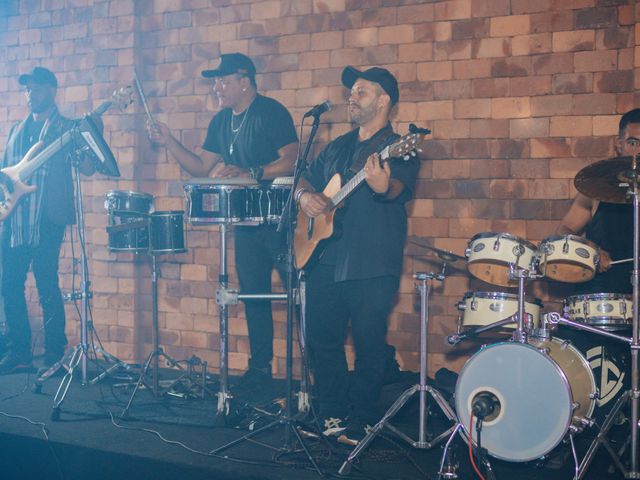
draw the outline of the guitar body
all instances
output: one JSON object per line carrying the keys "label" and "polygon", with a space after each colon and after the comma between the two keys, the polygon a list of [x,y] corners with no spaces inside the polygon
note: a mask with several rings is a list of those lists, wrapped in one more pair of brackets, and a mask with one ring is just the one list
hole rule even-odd
{"label": "guitar body", "polygon": [[[6,220],[15,208],[21,198],[26,195],[35,191],[37,187],[26,184],[20,180],[20,172],[24,170],[27,165],[42,146],[42,141],[34,144],[31,148],[19,163],[0,170],[0,200],[0,222]],[[13,187],[11,193],[7,183]]]}
{"label": "guitar body", "polygon": [[[333,206],[325,212],[314,218],[308,217],[299,207],[298,211],[296,228],[294,235],[295,265],[297,269],[301,269],[307,264],[319,243],[324,240],[332,236],[334,229],[333,223],[336,209],[336,206]],[[332,198],[341,188],[341,178],[339,174],[335,174],[328,183],[322,193],[328,198]]]}

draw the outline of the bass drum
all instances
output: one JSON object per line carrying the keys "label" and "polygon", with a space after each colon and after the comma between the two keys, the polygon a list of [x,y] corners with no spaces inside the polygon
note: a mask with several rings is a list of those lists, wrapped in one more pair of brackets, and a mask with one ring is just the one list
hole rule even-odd
{"label": "bass drum", "polygon": [[513,462],[525,462],[541,458],[559,444],[572,426],[582,429],[584,421],[593,414],[596,392],[594,377],[586,360],[570,343],[557,339],[550,340],[534,339],[530,343],[504,342],[491,345],[479,351],[468,360],[460,373],[455,390],[455,404],[458,416],[468,437],[475,438],[476,418],[471,422],[472,405],[481,397],[487,397],[494,401],[495,411],[484,420],[482,428],[482,445],[492,457]]}

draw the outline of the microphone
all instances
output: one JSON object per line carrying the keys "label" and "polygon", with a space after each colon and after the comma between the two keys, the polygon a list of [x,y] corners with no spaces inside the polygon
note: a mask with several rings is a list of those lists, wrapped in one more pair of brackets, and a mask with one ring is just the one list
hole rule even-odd
{"label": "microphone", "polygon": [[328,99],[322,103],[315,106],[311,109],[305,113],[303,119],[311,116],[318,117],[324,113],[332,108],[332,104]]}

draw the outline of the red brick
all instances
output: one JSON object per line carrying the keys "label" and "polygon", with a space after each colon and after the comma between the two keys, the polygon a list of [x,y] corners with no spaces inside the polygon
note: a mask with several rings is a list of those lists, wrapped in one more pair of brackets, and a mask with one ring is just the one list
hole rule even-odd
{"label": "red brick", "polygon": [[569,11],[548,11],[531,15],[531,33],[554,32],[570,30],[573,28],[574,24],[573,12]]}
{"label": "red brick", "polygon": [[507,198],[524,198],[528,197],[528,182],[525,180],[501,179],[493,179],[490,183],[490,194],[491,198],[502,199]]}
{"label": "red brick", "polygon": [[612,93],[632,91],[633,89],[634,72],[631,70],[622,71],[618,70],[618,71],[596,73],[594,77],[595,91],[600,92],[614,92]]}
{"label": "red brick", "polygon": [[532,65],[530,57],[508,57],[510,58],[492,60],[491,74],[495,77],[507,77],[528,76],[532,74]]}
{"label": "red brick", "polygon": [[569,52],[587,50],[593,50],[595,42],[595,30],[579,30],[577,31],[557,32],[553,33],[553,40],[552,38],[553,50],[556,52]]}
{"label": "red brick", "polygon": [[590,8],[578,10],[575,13],[575,29],[606,28],[614,28],[618,26],[617,17],[617,9],[613,7],[598,6],[597,8]]}
{"label": "red brick", "polygon": [[399,24],[408,23],[416,23],[429,22],[434,20],[435,13],[433,5],[423,4],[417,4],[419,5],[401,6],[397,8],[397,21]]}
{"label": "red brick", "polygon": [[446,61],[441,61],[439,62],[435,62],[421,63],[417,65],[417,77],[419,81],[448,80],[453,78],[452,62]]}
{"label": "red brick", "polygon": [[529,193],[528,198],[533,199],[548,199],[569,198],[569,182],[566,180],[557,180],[551,179],[547,180],[543,179],[537,179],[529,182]]}
{"label": "red brick", "polygon": [[558,74],[553,76],[552,83],[552,92],[555,94],[574,93],[586,93],[592,91],[593,81],[593,74],[589,73],[582,73],[576,74],[570,73],[572,74]]}
{"label": "red brick", "polygon": [[460,41],[440,42],[436,42],[434,49],[434,60],[458,60],[471,58],[471,41],[467,40],[458,40]]}
{"label": "red brick", "polygon": [[531,98],[531,114],[534,116],[550,116],[571,114],[573,106],[573,99],[571,95],[551,95],[543,97],[537,97]]}
{"label": "red brick", "polygon": [[509,133],[509,120],[507,119],[496,120],[486,119],[470,120],[470,138],[494,138],[507,137]]}
{"label": "red brick", "polygon": [[512,13],[511,9],[510,0],[493,0],[489,2],[485,0],[472,0],[471,7],[472,17],[492,17],[504,15],[508,15]]}
{"label": "red brick", "polygon": [[399,26],[380,27],[378,38],[380,44],[407,44],[413,42],[414,38],[414,31],[413,26],[409,25],[397,25]]}
{"label": "red brick", "polygon": [[489,151],[489,144],[486,140],[478,139],[460,139],[453,142],[453,154],[454,158],[487,158],[490,156]]}
{"label": "red brick", "polygon": [[487,37],[489,32],[489,19],[483,18],[475,18],[473,19],[468,19],[456,21],[452,23],[452,36],[453,40],[481,38]]}
{"label": "red brick", "polygon": [[584,95],[575,95],[573,100],[574,104],[572,113],[578,115],[586,115],[611,114],[616,112],[615,98],[615,94],[586,94]]}
{"label": "red brick", "polygon": [[587,157],[606,158],[613,150],[614,142],[612,137],[584,137],[575,139],[573,146],[572,153],[574,157],[584,158]]}
{"label": "red brick", "polygon": [[484,58],[505,57],[510,55],[510,40],[506,38],[487,38],[483,39],[475,40],[473,44],[473,58]]}
{"label": "red brick", "polygon": [[453,118],[453,100],[447,100],[445,101],[435,101],[420,103],[418,104],[417,117],[418,120],[449,119]]}
{"label": "red brick", "polygon": [[399,46],[398,59],[401,62],[422,62],[430,60],[433,60],[433,48],[432,43],[415,43]]}
{"label": "red brick", "polygon": [[578,52],[576,52],[574,58],[574,67],[576,72],[584,72],[607,71],[615,70],[617,65],[617,54],[615,50],[611,51]]}
{"label": "red brick", "polygon": [[522,138],[545,137],[549,134],[549,118],[524,118],[522,119],[515,119],[510,121],[510,138]]}
{"label": "red brick", "polygon": [[491,118],[501,119],[502,118],[521,118],[530,116],[531,112],[530,99],[525,97],[510,97],[508,98],[495,98],[491,99],[491,110],[492,108]]}
{"label": "red brick", "polygon": [[463,99],[454,101],[454,118],[488,118],[491,114],[491,101],[488,99]]}
{"label": "red brick", "polygon": [[403,102],[420,102],[432,100],[434,99],[432,83],[426,83],[419,81],[415,82],[403,83],[400,88],[400,97]]}
{"label": "red brick", "polygon": [[556,116],[551,119],[550,130],[550,136],[555,137],[567,137],[592,136],[592,118],[589,116]]}
{"label": "red brick", "polygon": [[511,39],[511,54],[514,56],[535,54],[536,53],[549,53],[552,49],[552,34],[548,32],[540,33],[528,35],[520,35],[516,36]]}
{"label": "red brick", "polygon": [[477,78],[472,80],[472,89],[474,98],[491,97],[503,97],[508,95],[509,91],[509,79],[505,78],[495,78],[497,79],[489,78]]}
{"label": "red brick", "polygon": [[467,178],[469,175],[469,162],[466,160],[450,159],[452,160],[433,160],[432,163],[433,170],[432,175],[434,179],[442,179]]}
{"label": "red brick", "polygon": [[450,20],[468,18],[471,16],[471,0],[444,0],[446,1],[439,2],[434,5],[435,9],[435,20],[441,21],[444,20]]}
{"label": "red brick", "polygon": [[434,82],[434,99],[439,100],[466,98],[471,98],[471,80],[454,80],[452,81],[442,81]]}
{"label": "red brick", "polygon": [[488,59],[474,59],[470,60],[464,60],[453,62],[454,74],[454,78],[459,79],[474,79],[491,76],[491,61]]}
{"label": "red brick", "polygon": [[530,146],[531,144],[531,156],[535,158],[566,157],[570,157],[571,153],[571,149],[566,138],[537,138],[535,139],[531,139]]}
{"label": "red brick", "polygon": [[509,15],[507,16],[500,16],[492,17],[490,23],[490,35],[493,37],[505,37],[526,34],[530,32],[531,23],[529,15]]}
{"label": "red brick", "polygon": [[508,159],[528,157],[528,144],[526,141],[511,139],[492,140],[491,151],[492,158]]}

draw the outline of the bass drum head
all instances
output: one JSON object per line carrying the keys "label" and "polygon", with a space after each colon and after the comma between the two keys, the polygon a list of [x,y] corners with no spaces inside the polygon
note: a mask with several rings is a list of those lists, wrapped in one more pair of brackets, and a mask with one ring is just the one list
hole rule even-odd
{"label": "bass drum head", "polygon": [[476,439],[476,417],[470,426],[472,404],[479,394],[488,393],[497,399],[496,411],[483,422],[481,435],[482,447],[487,449],[490,455],[498,459],[515,462],[524,462],[538,459],[553,449],[564,437],[571,423],[573,414],[571,389],[561,369],[549,356],[530,345],[513,342],[505,342],[489,346],[479,351],[468,360],[460,373],[455,390],[455,406],[460,421],[468,436]]}

